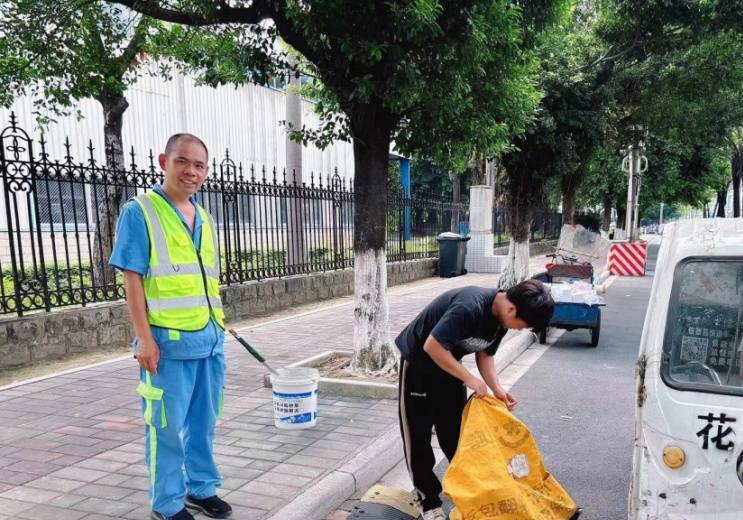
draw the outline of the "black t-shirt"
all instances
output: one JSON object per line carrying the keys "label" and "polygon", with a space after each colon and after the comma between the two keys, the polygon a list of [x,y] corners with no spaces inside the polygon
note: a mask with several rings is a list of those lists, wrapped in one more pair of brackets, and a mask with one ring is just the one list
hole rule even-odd
{"label": "black t-shirt", "polygon": [[435,298],[397,337],[395,342],[405,361],[418,364],[431,366],[435,365],[433,361],[423,349],[426,340],[430,334],[459,361],[465,355],[485,350],[490,355],[494,355],[500,342],[507,331],[492,314],[492,305],[498,290],[469,286],[448,291]]}

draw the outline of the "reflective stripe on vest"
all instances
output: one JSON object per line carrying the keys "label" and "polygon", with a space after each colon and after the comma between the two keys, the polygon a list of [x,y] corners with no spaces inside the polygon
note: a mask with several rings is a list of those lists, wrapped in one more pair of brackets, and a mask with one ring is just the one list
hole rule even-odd
{"label": "reflective stripe on vest", "polygon": [[221,309],[222,305],[221,300],[203,296],[191,297],[171,298],[148,301],[148,308],[154,312],[159,311],[174,310],[184,308],[198,307],[211,305],[213,309]]}
{"label": "reflective stripe on vest", "polygon": [[200,330],[206,326],[211,315],[223,328],[223,310],[219,292],[219,247],[213,218],[197,203],[196,208],[202,218],[202,241],[198,252],[177,213],[162,196],[152,192],[134,197],[142,208],[146,221],[151,247],[148,271],[144,278],[145,293],[148,309],[149,324],[171,329],[189,331]]}

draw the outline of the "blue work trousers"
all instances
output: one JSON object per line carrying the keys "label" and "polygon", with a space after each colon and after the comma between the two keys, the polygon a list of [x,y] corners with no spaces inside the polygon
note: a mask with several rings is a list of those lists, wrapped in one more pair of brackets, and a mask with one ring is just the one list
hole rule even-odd
{"label": "blue work trousers", "polygon": [[145,420],[146,442],[145,458],[150,479],[150,492],[152,509],[166,516],[173,516],[183,508],[186,493],[198,498],[206,498],[216,494],[216,490],[221,484],[221,478],[213,454],[213,439],[217,419],[221,414],[226,363],[223,354],[216,354],[205,358],[186,360],[160,359],[157,376],[141,369],[138,392],[142,397],[142,408]]}

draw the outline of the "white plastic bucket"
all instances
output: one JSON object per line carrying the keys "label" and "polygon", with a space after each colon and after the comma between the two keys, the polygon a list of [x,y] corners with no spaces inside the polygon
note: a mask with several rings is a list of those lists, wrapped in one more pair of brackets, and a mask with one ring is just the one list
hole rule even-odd
{"label": "white plastic bucket", "polygon": [[279,376],[271,375],[275,426],[280,429],[300,429],[311,428],[316,424],[317,412],[317,385],[319,378],[319,371],[313,368],[301,367],[278,369]]}

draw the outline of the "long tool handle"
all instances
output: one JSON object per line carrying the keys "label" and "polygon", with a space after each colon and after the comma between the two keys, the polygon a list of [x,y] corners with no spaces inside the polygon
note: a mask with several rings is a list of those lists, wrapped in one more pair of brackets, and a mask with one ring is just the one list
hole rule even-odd
{"label": "long tool handle", "polygon": [[229,329],[229,333],[234,336],[237,340],[250,354],[267,368],[273,375],[279,376],[278,372],[269,365],[266,361],[264,357],[241,337],[237,333],[234,329]]}

